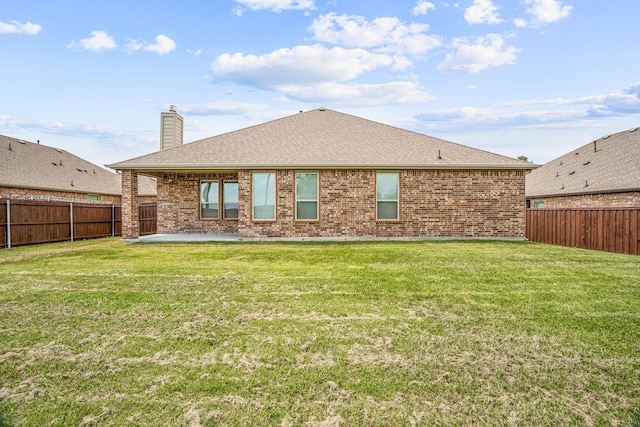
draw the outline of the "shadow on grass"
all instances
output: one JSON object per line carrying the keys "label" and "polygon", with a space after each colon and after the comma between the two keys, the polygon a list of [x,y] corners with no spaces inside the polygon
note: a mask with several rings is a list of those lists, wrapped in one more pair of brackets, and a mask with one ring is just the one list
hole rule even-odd
{"label": "shadow on grass", "polygon": [[0,409],[0,427],[12,427],[14,426],[6,417]]}

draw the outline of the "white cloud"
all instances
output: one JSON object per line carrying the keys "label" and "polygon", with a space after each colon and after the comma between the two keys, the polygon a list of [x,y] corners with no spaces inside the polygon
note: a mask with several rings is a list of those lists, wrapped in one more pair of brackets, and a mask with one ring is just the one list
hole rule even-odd
{"label": "white cloud", "polygon": [[467,106],[459,108],[427,111],[416,116],[418,120],[442,131],[457,132],[472,130],[517,128],[517,127],[540,128],[554,128],[575,127],[577,123],[596,123],[599,119],[611,117],[619,117],[640,116],[640,83],[636,83],[626,88],[602,95],[591,95],[574,98],[563,98],[516,101],[488,108]]}
{"label": "white cloud", "polygon": [[117,47],[117,45],[114,40],[107,32],[103,31],[91,31],[91,38],[82,39],[78,42],[72,42],[66,47],[71,48],[80,48],[92,51],[97,52],[107,49],[113,49]]}
{"label": "white cloud", "polygon": [[471,73],[476,73],[491,67],[498,67],[504,65],[516,63],[516,54],[522,50],[511,46],[507,46],[502,36],[498,34],[489,34],[485,37],[479,37],[472,42],[465,38],[457,38],[453,40],[452,44],[456,51],[447,55],[446,59],[442,63],[438,65],[437,69],[442,72],[451,71],[458,71],[465,70]]}
{"label": "white cloud", "polygon": [[127,43],[125,49],[128,53],[130,53],[141,50],[149,51],[157,53],[163,55],[168,53],[174,50],[176,46],[175,42],[166,36],[161,34],[156,37],[156,43],[152,44],[142,41],[142,42],[129,38]]}
{"label": "white cloud", "polygon": [[185,114],[204,116],[237,115],[250,115],[258,111],[263,111],[268,109],[269,105],[262,104],[235,102],[216,102],[214,103],[210,103],[191,105],[181,106],[179,111]]}
{"label": "white cloud", "polygon": [[527,27],[531,27],[535,28],[541,25],[552,23],[565,18],[569,16],[573,8],[571,5],[563,5],[560,0],[522,0],[523,4],[531,6],[525,10],[532,16],[530,22],[522,18],[518,18],[514,20],[514,24],[520,28]]}
{"label": "white cloud", "polygon": [[284,10],[312,10],[316,8],[313,0],[235,0],[240,6],[234,9],[234,13],[239,16],[242,16],[244,8],[254,11],[263,10],[268,10],[279,13]]}
{"label": "white cloud", "polygon": [[434,4],[430,2],[423,0],[418,0],[417,4],[416,5],[412,11],[413,16],[425,15],[427,14],[429,10],[435,10],[436,8]]}
{"label": "white cloud", "polygon": [[313,86],[293,85],[283,85],[281,88],[288,98],[311,103],[330,103],[334,105],[367,106],[414,103],[430,101],[436,99],[422,89],[414,82],[391,82],[379,84],[345,84],[329,82]]}
{"label": "white cloud", "polygon": [[465,20],[470,24],[485,24],[494,25],[503,22],[503,20],[499,18],[498,9],[491,0],[474,0],[473,4],[465,10]]}
{"label": "white cloud", "polygon": [[143,48],[145,51],[149,51],[157,53],[161,55],[167,54],[175,49],[176,44],[173,40],[168,37],[164,35],[160,34],[155,39],[156,43],[147,45]]}
{"label": "white cloud", "polygon": [[385,55],[372,53],[362,49],[346,49],[339,47],[328,49],[319,44],[309,46],[298,46],[291,49],[283,48],[261,56],[225,53],[217,57],[211,66],[215,78],[224,81],[230,81],[260,88],[273,89],[286,84],[313,84],[334,81],[346,81],[354,79],[363,73],[371,71],[382,66],[391,66],[394,62],[392,57]]}
{"label": "white cloud", "polygon": [[421,54],[442,44],[438,37],[424,34],[430,27],[426,24],[412,24],[406,25],[397,18],[387,17],[376,18],[372,21],[367,21],[365,17],[360,16],[338,15],[330,13],[314,20],[309,29],[313,34],[312,38],[318,41],[342,45],[348,47],[373,48],[378,52],[392,52],[398,54]]}
{"label": "white cloud", "polygon": [[19,34],[34,35],[38,33],[42,30],[41,26],[37,24],[33,24],[30,22],[23,23],[16,21],[12,21],[9,23],[7,23],[0,21],[0,34]]}

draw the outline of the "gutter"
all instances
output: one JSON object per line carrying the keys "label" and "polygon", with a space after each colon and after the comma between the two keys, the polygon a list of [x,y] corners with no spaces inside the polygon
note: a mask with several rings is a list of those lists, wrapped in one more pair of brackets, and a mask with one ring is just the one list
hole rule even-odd
{"label": "gutter", "polygon": [[309,169],[332,170],[413,170],[527,170],[533,170],[540,166],[535,164],[455,164],[451,163],[421,164],[388,164],[384,165],[374,164],[227,164],[223,165],[201,164],[177,164],[160,166],[139,164],[120,165],[118,163],[105,166],[118,170],[134,170],[144,172],[210,171],[211,170],[227,171],[244,170],[274,170]]}

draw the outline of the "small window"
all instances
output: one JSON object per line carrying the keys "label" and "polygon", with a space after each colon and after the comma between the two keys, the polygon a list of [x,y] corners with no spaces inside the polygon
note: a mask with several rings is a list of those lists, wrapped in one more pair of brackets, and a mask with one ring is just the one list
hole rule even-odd
{"label": "small window", "polygon": [[318,173],[296,173],[296,220],[318,220]]}
{"label": "small window", "polygon": [[99,201],[99,195],[97,194],[88,194],[87,199],[90,201]]}
{"label": "small window", "polygon": [[376,178],[376,198],[377,202],[376,211],[376,220],[398,220],[399,216],[399,173],[377,173]]}
{"label": "small window", "polygon": [[218,181],[201,181],[200,186],[200,215],[201,219],[219,219],[219,194]]}
{"label": "small window", "polygon": [[534,208],[538,209],[542,209],[546,206],[545,205],[544,201],[539,201],[534,203]]}
{"label": "small window", "polygon": [[224,219],[238,219],[238,181],[225,181],[223,185],[223,215]]}
{"label": "small window", "polygon": [[253,189],[252,193],[253,197],[253,220],[275,220],[275,182],[276,174],[272,172],[270,173],[253,173]]}

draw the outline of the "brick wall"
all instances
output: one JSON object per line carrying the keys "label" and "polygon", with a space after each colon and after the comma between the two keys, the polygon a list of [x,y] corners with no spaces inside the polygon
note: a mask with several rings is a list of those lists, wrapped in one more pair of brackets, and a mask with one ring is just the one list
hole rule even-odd
{"label": "brick wall", "polygon": [[572,196],[552,197],[536,199],[531,199],[531,206],[534,207],[535,202],[544,202],[544,208],[591,208],[614,207],[640,207],[640,192],[627,192],[623,193],[617,193],[595,194]]}
{"label": "brick wall", "polygon": [[199,201],[200,180],[219,180],[219,190],[222,195],[222,184],[224,180],[236,180],[238,176],[232,173],[224,174],[166,174],[157,180],[158,198],[158,216],[157,227],[158,233],[236,233],[238,229],[238,220],[218,220],[200,219]]}
{"label": "brick wall", "polygon": [[[376,172],[371,170],[325,170],[319,172],[319,221],[295,221],[295,170],[281,170],[277,174],[276,200],[277,208],[277,221],[251,221],[251,171],[240,171],[236,174],[167,174],[158,181],[158,233],[219,233],[238,232],[239,237],[253,238],[270,237],[523,237],[525,233],[524,171],[461,171],[416,170],[400,171],[400,217],[398,221],[376,221]],[[238,179],[239,220],[199,220],[199,184],[201,179]]]}
{"label": "brick wall", "polygon": [[[85,202],[88,200],[88,193],[76,192],[53,191],[32,189],[8,187],[0,187],[0,194],[5,195],[10,195],[30,197],[46,197],[68,199],[73,199]],[[121,200],[121,196],[107,195],[99,194],[99,201],[107,202],[116,204],[120,204]]]}

